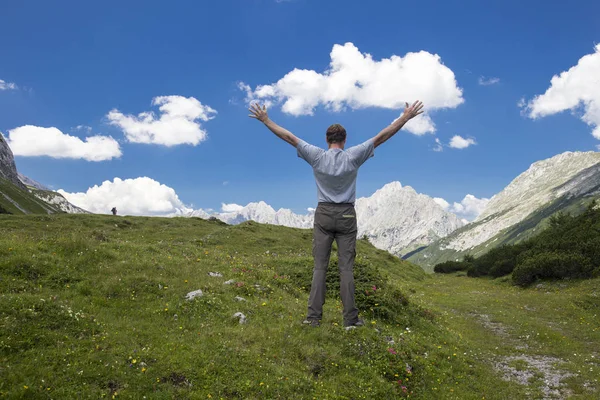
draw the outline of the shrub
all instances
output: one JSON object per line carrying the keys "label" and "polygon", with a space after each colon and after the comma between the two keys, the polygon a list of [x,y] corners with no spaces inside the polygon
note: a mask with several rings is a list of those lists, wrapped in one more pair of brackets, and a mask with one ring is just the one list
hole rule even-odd
{"label": "shrub", "polygon": [[463,262],[455,261],[445,261],[447,262],[440,263],[434,266],[434,273],[451,273],[459,271],[464,271],[468,269],[471,265],[470,263],[462,261]]}
{"label": "shrub", "polygon": [[580,254],[574,253],[569,253],[548,252],[537,254],[525,260],[515,268],[512,275],[513,283],[520,286],[526,286],[538,279],[551,278],[559,279],[564,278],[587,278],[592,276],[593,268],[589,259]]}

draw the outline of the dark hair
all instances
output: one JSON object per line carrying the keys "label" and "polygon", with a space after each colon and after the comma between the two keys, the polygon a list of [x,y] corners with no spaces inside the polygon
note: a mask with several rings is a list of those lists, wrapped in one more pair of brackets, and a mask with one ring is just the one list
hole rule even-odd
{"label": "dark hair", "polygon": [[346,131],[344,127],[339,124],[333,124],[327,129],[326,136],[327,142],[331,144],[334,143],[342,143],[346,138]]}

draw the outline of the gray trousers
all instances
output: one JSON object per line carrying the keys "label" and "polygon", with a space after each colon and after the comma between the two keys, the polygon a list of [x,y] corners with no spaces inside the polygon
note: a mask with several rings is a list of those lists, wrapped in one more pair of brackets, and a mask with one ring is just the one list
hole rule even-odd
{"label": "gray trousers", "polygon": [[326,289],[326,274],[330,258],[332,244],[335,239],[338,247],[338,263],[340,274],[340,293],[343,305],[344,325],[352,324],[358,321],[358,311],[355,305],[355,291],[353,270],[356,253],[357,223],[355,210],[353,204],[319,203],[315,213],[314,222],[313,245],[314,269],[310,295],[308,303],[308,309],[307,320],[320,320],[322,316]]}

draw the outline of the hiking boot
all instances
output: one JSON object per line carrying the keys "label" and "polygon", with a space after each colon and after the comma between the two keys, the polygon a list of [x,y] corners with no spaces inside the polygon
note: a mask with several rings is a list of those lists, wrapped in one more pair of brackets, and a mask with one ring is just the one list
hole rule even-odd
{"label": "hiking boot", "polygon": [[344,323],[344,329],[347,330],[355,329],[355,328],[364,326],[365,324],[364,320],[359,318],[356,322],[352,323]]}
{"label": "hiking boot", "polygon": [[304,325],[308,325],[312,327],[319,327],[320,325],[320,320],[314,319],[310,319],[312,320],[307,319],[302,322]]}

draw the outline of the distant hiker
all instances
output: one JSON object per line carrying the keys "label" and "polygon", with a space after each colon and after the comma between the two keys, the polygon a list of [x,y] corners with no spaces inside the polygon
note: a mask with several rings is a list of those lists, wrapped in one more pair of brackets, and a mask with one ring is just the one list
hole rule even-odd
{"label": "distant hiker", "polygon": [[326,273],[330,258],[332,242],[336,240],[338,247],[338,262],[340,273],[340,292],[343,305],[344,328],[363,326],[365,322],[358,317],[358,311],[355,305],[355,291],[353,271],[357,234],[357,224],[355,208],[357,170],[366,160],[374,155],[374,149],[396,134],[406,122],[422,113],[423,103],[417,101],[410,106],[407,102],[402,116],[372,138],[359,145],[344,150],[346,142],[346,131],[340,124],[331,125],[326,132],[328,151],[309,144],[269,119],[266,107],[256,104],[251,104],[249,116],[262,122],[277,136],[296,148],[298,156],[308,162],[312,167],[316,181],[318,196],[318,205],[314,217],[313,247],[314,267],[307,317],[304,323],[316,327],[320,325],[325,300],[326,280]]}
{"label": "distant hiker", "polygon": [[113,207],[111,210],[112,214],[116,216],[117,215],[117,211],[116,207]]}

